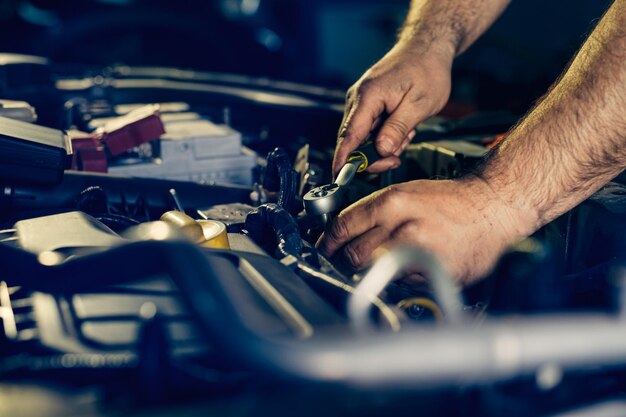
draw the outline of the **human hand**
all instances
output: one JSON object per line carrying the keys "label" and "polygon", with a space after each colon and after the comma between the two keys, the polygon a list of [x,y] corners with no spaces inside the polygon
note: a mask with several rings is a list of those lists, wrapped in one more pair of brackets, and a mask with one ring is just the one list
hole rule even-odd
{"label": "human hand", "polygon": [[350,206],[336,218],[329,229],[322,237],[318,245],[321,252],[327,256],[340,254],[357,270],[370,264],[373,252],[378,248],[404,244],[415,245],[435,255],[443,264],[445,268],[463,284],[467,284],[489,273],[502,253],[512,244],[533,232],[537,224],[535,214],[509,207],[501,201],[492,189],[479,177],[469,177],[457,180],[435,181],[423,180],[394,185],[371,195]]}
{"label": "human hand", "polygon": [[348,155],[368,139],[371,132],[382,122],[380,130],[375,138],[376,149],[382,158],[367,170],[376,173],[399,167],[400,163],[399,157],[413,137],[415,126],[427,118],[439,112],[448,100],[451,86],[450,76],[453,54],[440,51],[427,51],[422,47],[398,43],[390,52],[371,68],[348,90],[343,121],[340,130],[333,165],[333,173],[336,175],[346,161]]}

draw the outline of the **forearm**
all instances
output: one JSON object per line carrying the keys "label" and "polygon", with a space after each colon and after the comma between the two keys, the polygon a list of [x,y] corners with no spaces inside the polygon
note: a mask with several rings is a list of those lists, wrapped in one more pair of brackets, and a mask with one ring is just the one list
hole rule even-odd
{"label": "forearm", "polygon": [[546,96],[492,153],[479,174],[512,211],[525,217],[520,233],[529,233],[577,205],[626,168],[626,0],[617,0],[605,15],[572,62],[569,68]]}
{"label": "forearm", "polygon": [[405,24],[400,34],[399,43],[404,45],[430,49],[434,47],[447,54],[452,58],[464,51],[491,25],[509,4],[511,0],[412,0]]}

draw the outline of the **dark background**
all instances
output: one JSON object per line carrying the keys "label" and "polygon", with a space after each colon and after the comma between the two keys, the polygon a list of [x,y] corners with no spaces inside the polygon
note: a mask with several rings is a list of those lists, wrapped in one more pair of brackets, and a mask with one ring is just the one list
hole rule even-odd
{"label": "dark background", "polygon": [[[391,46],[408,5],[408,0],[214,0],[210,1],[132,0],[1,0],[0,5],[0,51],[44,55],[59,63],[93,64],[99,66],[115,63],[134,65],[159,65],[232,72],[319,84],[345,89],[354,81]],[[477,109],[503,109],[523,111],[549,86],[569,60],[609,4],[608,0],[525,0],[513,2],[504,15],[482,39],[456,62],[453,101]]]}

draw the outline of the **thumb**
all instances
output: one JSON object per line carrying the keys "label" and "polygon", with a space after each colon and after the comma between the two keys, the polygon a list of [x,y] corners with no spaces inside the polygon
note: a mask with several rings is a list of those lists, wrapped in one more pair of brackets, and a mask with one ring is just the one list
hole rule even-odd
{"label": "thumb", "polygon": [[345,127],[340,135],[333,163],[333,173],[337,174],[346,161],[349,154],[364,142],[375,124],[377,119],[384,110],[384,103],[377,97],[372,97],[364,95],[352,106],[350,114],[346,118]]}

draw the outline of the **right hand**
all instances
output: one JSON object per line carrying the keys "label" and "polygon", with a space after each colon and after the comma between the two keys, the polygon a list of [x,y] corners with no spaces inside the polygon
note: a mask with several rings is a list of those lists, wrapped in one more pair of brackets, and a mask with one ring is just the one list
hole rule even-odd
{"label": "right hand", "polygon": [[427,118],[439,112],[447,102],[451,87],[451,69],[453,56],[439,51],[428,51],[405,44],[399,43],[371,68],[348,90],[344,115],[333,163],[333,173],[336,175],[346,161],[348,155],[367,140],[369,133],[380,123],[384,123],[375,139],[376,149],[382,158],[368,168],[368,172],[378,173],[398,167],[400,163],[399,157],[413,137],[415,126]]}
{"label": "right hand", "polygon": [[319,252],[328,257],[340,255],[357,271],[370,265],[374,252],[380,248],[392,248],[399,245],[412,245],[435,255],[449,273],[464,285],[474,282],[490,272],[503,252],[512,244],[529,235],[540,226],[538,213],[532,210],[514,208],[505,202],[491,184],[478,176],[468,176],[460,179],[450,180],[422,180],[396,184],[374,193],[348,207],[337,216],[318,242]]}

